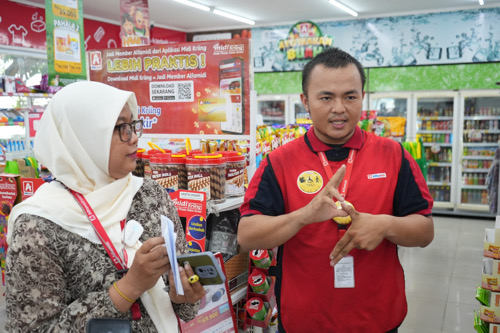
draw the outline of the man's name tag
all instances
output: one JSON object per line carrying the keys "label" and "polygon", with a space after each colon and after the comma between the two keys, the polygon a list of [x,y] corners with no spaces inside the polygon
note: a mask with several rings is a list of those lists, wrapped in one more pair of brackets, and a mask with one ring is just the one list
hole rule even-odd
{"label": "man's name tag", "polygon": [[353,256],[347,255],[338,262],[334,267],[334,278],[335,288],[354,288],[354,261]]}

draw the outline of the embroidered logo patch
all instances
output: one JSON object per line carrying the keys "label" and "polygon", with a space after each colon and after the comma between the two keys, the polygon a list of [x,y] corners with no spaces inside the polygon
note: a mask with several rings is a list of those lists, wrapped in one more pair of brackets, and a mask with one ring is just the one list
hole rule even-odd
{"label": "embroidered logo patch", "polygon": [[371,174],[367,175],[368,179],[372,179],[385,178],[387,177],[386,173],[379,173],[375,174]]}
{"label": "embroidered logo patch", "polygon": [[300,174],[297,179],[297,185],[299,189],[303,192],[307,194],[312,194],[316,193],[321,190],[323,185],[323,181],[322,177],[318,172],[311,170],[305,171]]}

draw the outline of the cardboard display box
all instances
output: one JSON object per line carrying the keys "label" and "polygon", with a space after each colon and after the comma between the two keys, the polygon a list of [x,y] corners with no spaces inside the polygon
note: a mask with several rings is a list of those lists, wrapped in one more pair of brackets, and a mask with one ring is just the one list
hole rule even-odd
{"label": "cardboard display box", "polygon": [[483,268],[481,286],[484,289],[490,290],[496,292],[500,291],[500,268],[499,266],[500,260],[484,257],[483,260]]}
{"label": "cardboard display box", "polygon": [[496,259],[500,259],[500,229],[492,229],[486,228],[485,230],[485,234],[483,250],[483,256]]}

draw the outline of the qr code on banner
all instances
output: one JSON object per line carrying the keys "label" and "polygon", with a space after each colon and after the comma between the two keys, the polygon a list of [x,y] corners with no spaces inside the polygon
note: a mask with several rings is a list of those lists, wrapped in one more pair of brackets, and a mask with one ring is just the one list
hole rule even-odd
{"label": "qr code on banner", "polygon": [[189,82],[179,83],[178,86],[178,100],[182,101],[187,100],[192,100],[193,88],[193,82],[191,81]]}
{"label": "qr code on banner", "polygon": [[150,82],[150,102],[194,102],[194,90],[193,81],[157,81],[155,82]]}

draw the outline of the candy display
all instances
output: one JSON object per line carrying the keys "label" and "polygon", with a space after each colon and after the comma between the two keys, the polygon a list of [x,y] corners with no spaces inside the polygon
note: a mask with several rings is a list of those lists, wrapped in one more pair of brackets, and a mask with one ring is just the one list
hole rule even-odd
{"label": "candy display", "polygon": [[200,154],[189,157],[186,157],[187,183],[188,190],[206,192],[208,200],[216,203],[225,202],[225,167],[225,160],[221,154]]}
{"label": "candy display", "polygon": [[172,175],[177,177],[177,181],[178,189],[187,189],[187,173],[185,163],[185,155],[181,154],[172,154],[167,161],[164,166],[164,170]]}
{"label": "candy display", "polygon": [[239,153],[235,151],[223,151],[222,154],[226,160],[226,197],[239,197],[245,195],[245,180],[246,160],[244,156]]}

